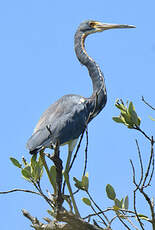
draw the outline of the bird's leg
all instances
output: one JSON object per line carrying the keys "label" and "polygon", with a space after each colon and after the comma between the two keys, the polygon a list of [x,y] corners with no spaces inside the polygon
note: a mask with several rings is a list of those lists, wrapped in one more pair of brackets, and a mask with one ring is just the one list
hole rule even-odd
{"label": "bird's leg", "polygon": [[76,140],[74,140],[68,144],[68,154],[67,161],[64,173],[64,177],[66,182],[66,184],[68,188],[69,193],[73,204],[74,210],[76,215],[80,217],[80,215],[75,201],[71,187],[69,180],[69,171],[70,165],[72,154],[72,153],[77,142],[77,138]]}

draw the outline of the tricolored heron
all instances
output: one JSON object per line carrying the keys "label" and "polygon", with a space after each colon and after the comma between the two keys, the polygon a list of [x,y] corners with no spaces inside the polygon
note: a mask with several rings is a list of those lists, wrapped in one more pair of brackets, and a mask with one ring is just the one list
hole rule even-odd
{"label": "tricolored heron", "polygon": [[68,178],[68,174],[72,153],[77,142],[78,138],[85,129],[87,125],[104,107],[106,103],[107,99],[107,95],[104,78],[103,74],[98,65],[86,52],[84,43],[87,36],[92,33],[101,32],[105,30],[119,28],[134,28],[135,26],[130,25],[112,24],[102,23],[92,20],[88,20],[80,24],[75,34],[74,44],[75,48],[76,55],[78,59],[81,63],[87,67],[89,74],[91,78],[93,87],[93,91],[92,95],[88,98],[78,95],[69,94],[62,97],[48,108],[43,114],[40,119],[36,126],[32,135],[27,143],[27,147],[32,154],[39,152],[43,148],[53,148],[58,140],[60,145],[68,144],[68,156],[66,165],[64,175],[68,188],[70,187]]}

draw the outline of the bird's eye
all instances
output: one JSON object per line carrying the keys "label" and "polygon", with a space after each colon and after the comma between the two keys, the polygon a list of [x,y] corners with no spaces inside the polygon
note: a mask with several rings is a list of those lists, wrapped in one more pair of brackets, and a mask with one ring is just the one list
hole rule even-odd
{"label": "bird's eye", "polygon": [[94,28],[95,26],[95,22],[91,22],[89,23],[90,27]]}

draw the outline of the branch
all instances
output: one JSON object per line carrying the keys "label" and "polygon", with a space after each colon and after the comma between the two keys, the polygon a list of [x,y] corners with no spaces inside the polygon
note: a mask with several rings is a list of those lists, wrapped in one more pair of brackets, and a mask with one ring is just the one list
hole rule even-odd
{"label": "branch", "polygon": [[99,230],[101,229],[97,227],[87,222],[86,222],[82,219],[66,211],[60,211],[59,216],[59,221],[65,222],[65,224],[63,223],[59,223],[56,221],[55,220],[53,221],[48,218],[44,218],[48,223],[49,224],[45,224],[41,222],[36,218],[32,216],[31,215],[30,213],[23,209],[22,211],[23,215],[31,221],[32,225],[32,227],[36,230]]}
{"label": "branch", "polygon": [[150,105],[147,101],[146,102],[143,96],[142,97],[142,101],[153,110],[155,110],[155,108]]}
{"label": "branch", "polygon": [[136,124],[134,128],[133,126],[133,129],[137,130],[143,134],[150,142],[152,141],[150,137],[138,126]]}
{"label": "branch", "polygon": [[14,192],[19,192],[17,191],[29,193],[40,195],[42,195],[40,193],[33,191],[24,189],[20,189],[16,188],[18,189],[14,189],[6,191],[0,192],[0,194],[6,194]]}
{"label": "branch", "polygon": [[88,129],[86,129],[86,141],[85,154],[85,161],[84,166],[83,177],[85,175],[87,166],[88,152]]}

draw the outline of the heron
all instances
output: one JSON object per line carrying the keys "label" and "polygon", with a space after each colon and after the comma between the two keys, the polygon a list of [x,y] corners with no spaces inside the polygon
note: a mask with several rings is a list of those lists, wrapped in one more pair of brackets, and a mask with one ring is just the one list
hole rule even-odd
{"label": "heron", "polygon": [[106,89],[104,76],[99,66],[87,53],[85,46],[85,40],[88,35],[98,32],[100,32],[111,29],[126,28],[132,28],[136,27],[132,25],[120,24],[115,24],[103,23],[96,21],[92,20],[88,20],[81,23],[78,28],[75,34],[74,41],[74,46],[76,55],[80,63],[85,66],[88,70],[92,82],[93,90],[91,97],[86,97],[78,95],[73,94],[69,94],[62,97],[54,103],[44,112],[36,126],[32,135],[29,139],[27,143],[27,147],[32,155],[33,154],[38,153],[43,148],[54,148],[58,140],[60,145],[68,144],[68,154],[67,161],[64,172],[64,177],[70,193],[76,214],[78,214],[77,209],[70,186],[69,181],[69,170],[72,154],[73,151],[77,143],[79,137],[86,128],[89,122],[95,117],[99,114],[106,104],[107,100],[107,93]]}

